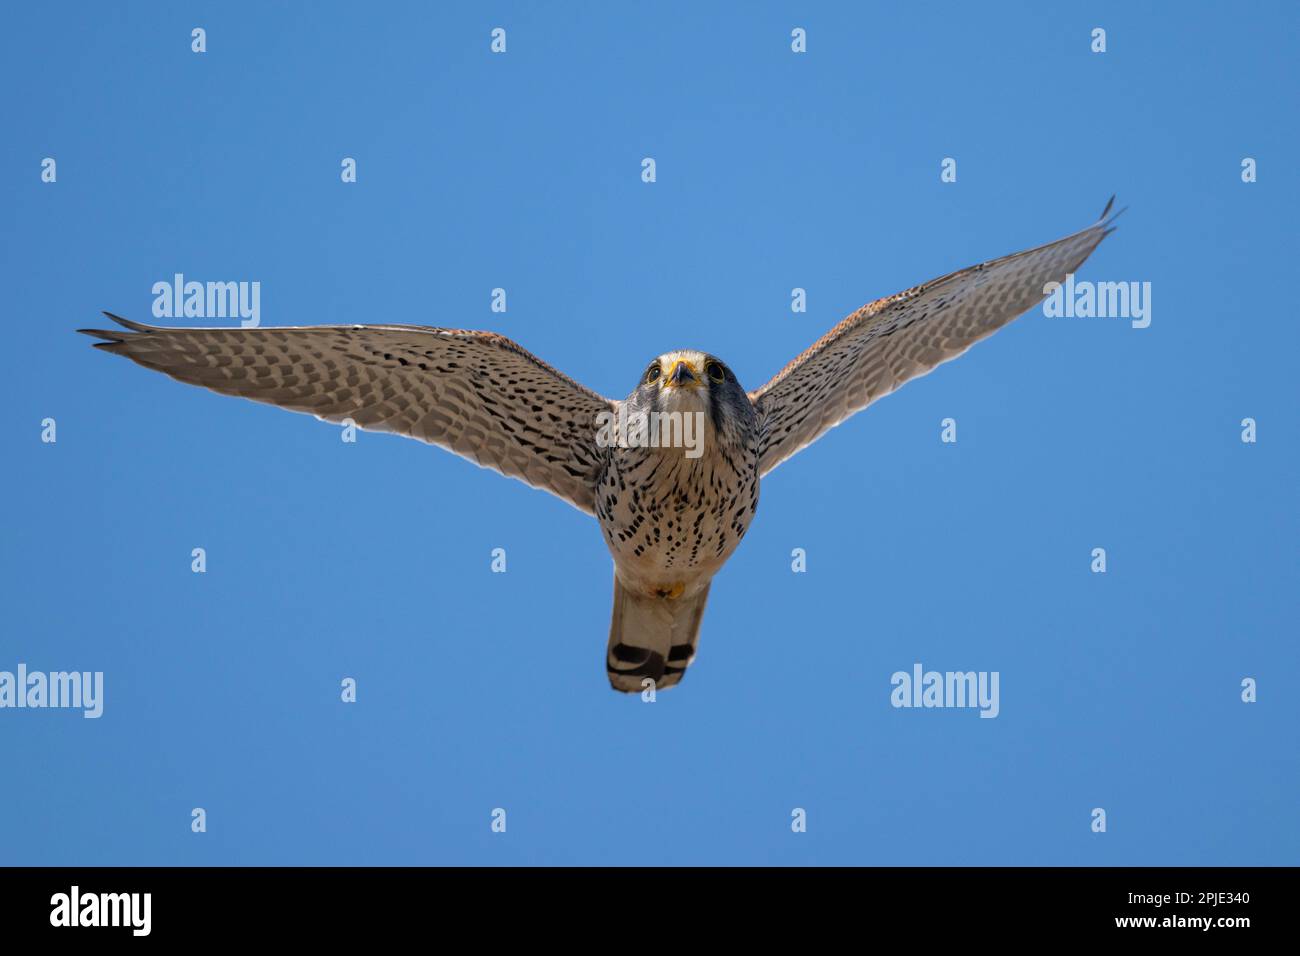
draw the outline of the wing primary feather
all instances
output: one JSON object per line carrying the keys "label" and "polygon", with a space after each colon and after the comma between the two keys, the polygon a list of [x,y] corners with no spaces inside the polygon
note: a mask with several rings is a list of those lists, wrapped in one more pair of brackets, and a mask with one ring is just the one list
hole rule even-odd
{"label": "wing primary feather", "polygon": [[162,327],[156,327],[133,321],[104,310],[102,314],[106,317],[131,331],[144,332],[158,331]]}
{"label": "wing primary feather", "polygon": [[[83,334],[114,342],[122,341],[126,334],[116,330],[106,330],[86,328],[74,330],[80,334]],[[108,344],[107,343],[96,343],[98,344]]]}

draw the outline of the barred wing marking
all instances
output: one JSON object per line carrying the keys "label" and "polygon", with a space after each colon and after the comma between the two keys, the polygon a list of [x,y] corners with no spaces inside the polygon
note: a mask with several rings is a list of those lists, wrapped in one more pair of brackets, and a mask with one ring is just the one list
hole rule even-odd
{"label": "barred wing marking", "polygon": [[1111,200],[1096,224],[1055,242],[958,271],[868,305],[849,316],[763,386],[750,394],[761,421],[759,473],[765,474],[836,425],[907,382],[964,353],[970,346],[989,336],[1045,298],[1044,284],[1064,281],[1066,275],[1079,267],[1112,229]]}
{"label": "barred wing marking", "polygon": [[613,407],[608,400],[576,383],[507,338],[492,333],[397,325],[190,329],[148,326],[105,313],[127,330],[80,330],[103,340],[96,346],[187,383],[313,415],[335,423],[351,418],[360,428],[403,435],[443,447],[484,466],[551,492],[584,511],[592,514],[601,452],[596,443],[597,416]]}

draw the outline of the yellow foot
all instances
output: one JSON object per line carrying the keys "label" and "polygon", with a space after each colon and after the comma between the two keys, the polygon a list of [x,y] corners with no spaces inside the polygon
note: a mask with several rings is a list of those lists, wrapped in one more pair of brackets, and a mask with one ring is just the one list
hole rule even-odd
{"label": "yellow foot", "polygon": [[684,592],[685,588],[684,583],[680,582],[668,588],[663,587],[656,589],[655,593],[657,597],[668,599],[675,599],[680,597]]}

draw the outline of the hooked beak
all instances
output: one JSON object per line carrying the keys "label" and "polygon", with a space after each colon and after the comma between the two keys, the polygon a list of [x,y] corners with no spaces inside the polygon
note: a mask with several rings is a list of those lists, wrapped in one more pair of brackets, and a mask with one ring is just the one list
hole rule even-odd
{"label": "hooked beak", "polygon": [[696,387],[701,383],[698,374],[690,363],[684,360],[679,360],[670,371],[665,382],[665,386],[678,388],[689,387]]}

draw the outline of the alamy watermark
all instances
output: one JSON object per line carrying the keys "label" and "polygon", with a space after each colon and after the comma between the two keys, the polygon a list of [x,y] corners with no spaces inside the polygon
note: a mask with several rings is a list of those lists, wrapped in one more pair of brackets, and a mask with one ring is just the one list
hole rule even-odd
{"label": "alamy watermark", "polygon": [[16,672],[0,671],[0,708],[65,708],[82,709],[84,718],[99,718],[103,711],[103,672],[28,672],[25,663],[19,663]]}
{"label": "alamy watermark", "polygon": [[155,318],[239,318],[243,328],[257,327],[260,323],[260,281],[216,282],[186,281],[182,273],[176,273],[171,282],[163,281],[155,282],[151,290],[155,298],[151,312]]}
{"label": "alamy watermark", "polygon": [[83,893],[78,885],[72,885],[68,893],[56,893],[51,898],[50,925],[54,927],[129,927],[135,937],[148,936],[151,931],[151,892],[115,893]]}
{"label": "alamy watermark", "polygon": [[1133,328],[1147,328],[1151,322],[1151,282],[1107,282],[1075,281],[1074,273],[1069,273],[1064,284],[1053,281],[1045,284],[1042,291],[1046,298],[1043,303],[1043,314],[1047,317],[1072,317],[1129,318]]}
{"label": "alamy watermark", "polygon": [[920,662],[914,664],[912,673],[897,671],[890,678],[894,688],[889,697],[894,708],[909,708],[913,707],[940,708],[966,707],[979,709],[981,718],[996,718],[1000,711],[999,694],[1000,672],[950,672],[924,671]]}
{"label": "alamy watermark", "polygon": [[629,412],[623,404],[616,412],[601,412],[596,417],[598,430],[596,439],[599,447],[640,448],[685,448],[685,457],[692,459],[702,457],[705,426],[705,412]]}

